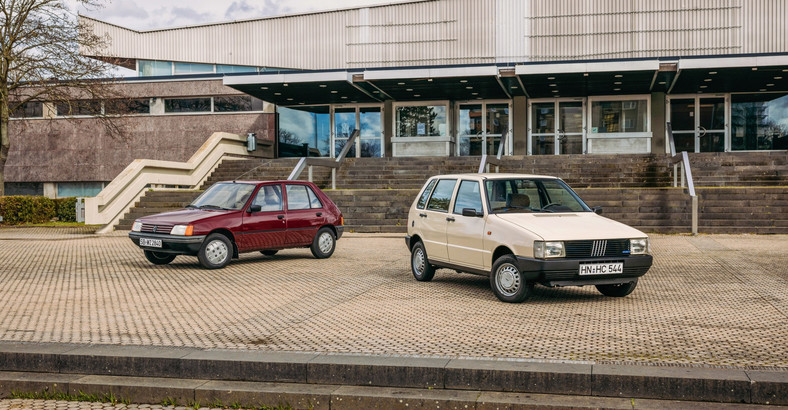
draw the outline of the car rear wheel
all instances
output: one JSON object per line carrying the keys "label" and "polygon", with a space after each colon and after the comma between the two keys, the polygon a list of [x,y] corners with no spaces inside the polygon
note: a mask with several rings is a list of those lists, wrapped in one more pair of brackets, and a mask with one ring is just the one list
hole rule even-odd
{"label": "car rear wheel", "polygon": [[630,294],[637,287],[638,280],[634,278],[633,282],[618,284],[600,285],[596,285],[597,290],[604,295],[614,297],[624,297]]}
{"label": "car rear wheel", "polygon": [[422,242],[418,242],[412,247],[411,254],[411,265],[414,278],[419,281],[430,281],[433,279],[435,272],[434,266],[430,264]]}
{"label": "car rear wheel", "polygon": [[229,262],[232,256],[232,243],[226,236],[218,233],[213,233],[208,236],[201,247],[198,253],[198,259],[201,265],[208,269],[216,269],[225,267]]}
{"label": "car rear wheel", "polygon": [[168,264],[174,260],[177,255],[173,254],[144,250],[144,254],[147,259],[152,263],[158,265],[164,265]]}
{"label": "car rear wheel", "polygon": [[330,257],[334,252],[336,244],[336,240],[334,234],[331,229],[325,227],[320,229],[314,238],[310,249],[315,258],[321,259]]}
{"label": "car rear wheel", "polygon": [[503,255],[497,259],[493,265],[490,277],[491,288],[498,299],[505,302],[512,303],[519,303],[524,301],[531,295],[533,287],[533,283],[525,280],[512,255]]}
{"label": "car rear wheel", "polygon": [[259,252],[262,252],[260,253],[266,256],[272,256],[276,254],[277,254],[278,250],[264,250]]}

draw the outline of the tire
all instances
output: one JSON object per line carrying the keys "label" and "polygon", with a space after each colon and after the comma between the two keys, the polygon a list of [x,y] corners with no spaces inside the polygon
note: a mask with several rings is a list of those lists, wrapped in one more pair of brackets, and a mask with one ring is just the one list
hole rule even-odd
{"label": "tire", "polygon": [[635,279],[631,282],[622,284],[596,285],[597,290],[601,293],[606,296],[615,297],[624,297],[630,294],[636,287],[639,279]]}
{"label": "tire", "polygon": [[411,267],[414,278],[418,281],[428,282],[433,279],[435,272],[434,266],[430,264],[422,242],[418,242],[411,248]]}
{"label": "tire", "polygon": [[278,250],[264,250],[259,252],[262,254],[266,256],[272,256],[278,253]]}
{"label": "tire", "polygon": [[231,242],[225,235],[217,233],[213,233],[206,238],[198,253],[198,259],[201,265],[208,269],[217,269],[225,267],[231,260],[233,252],[233,246]]}
{"label": "tire", "polygon": [[144,250],[144,254],[147,259],[152,263],[158,265],[164,265],[168,264],[174,260],[176,256],[176,254],[163,253],[146,250]]}
{"label": "tire", "polygon": [[516,263],[516,259],[511,255],[503,255],[496,260],[492,267],[490,278],[491,288],[498,299],[504,302],[511,303],[520,303],[527,299],[532,293],[534,283],[526,281]]}
{"label": "tire", "polygon": [[323,227],[317,233],[314,238],[310,249],[315,258],[321,259],[328,258],[333,254],[336,246],[336,238],[331,228]]}

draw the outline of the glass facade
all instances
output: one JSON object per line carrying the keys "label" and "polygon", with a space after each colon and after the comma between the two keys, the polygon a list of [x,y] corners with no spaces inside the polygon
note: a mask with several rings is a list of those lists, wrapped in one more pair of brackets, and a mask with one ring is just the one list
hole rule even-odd
{"label": "glass facade", "polygon": [[382,113],[380,107],[359,107],[360,134],[360,157],[382,157],[382,139],[383,135],[382,120]]}
{"label": "glass facade", "polygon": [[102,105],[101,101],[91,100],[76,100],[68,102],[59,102],[55,104],[58,116],[92,116],[101,115],[102,111]]}
{"label": "glass facade", "polygon": [[196,98],[174,99],[164,99],[165,111],[167,113],[177,113],[200,112],[211,112],[211,97],[206,98]]}
{"label": "glass facade", "polygon": [[257,67],[244,66],[228,65],[224,65],[216,64],[216,73],[250,73],[259,72]]}
{"label": "glass facade", "polygon": [[255,111],[263,111],[263,101],[247,95],[241,95],[239,96],[228,96],[214,97],[214,112],[232,112]]}
{"label": "glass facade", "polygon": [[763,94],[733,94],[731,100],[731,150],[783,150],[788,149],[788,92]]}
{"label": "glass facade", "polygon": [[43,103],[36,101],[31,101],[25,103],[19,108],[13,111],[10,115],[11,118],[38,118],[43,117]]}
{"label": "glass facade", "polygon": [[104,183],[100,182],[61,182],[57,184],[57,197],[61,198],[68,197],[93,197],[99,194],[104,187]]}
{"label": "glass facade", "polygon": [[165,61],[161,61],[139,60],[138,65],[138,74],[140,77],[157,76],[169,76],[173,74],[172,62]]}
{"label": "glass facade", "polygon": [[648,116],[648,100],[625,100],[623,101],[593,101],[591,104],[591,133],[597,133],[647,132]]}
{"label": "glass facade", "polygon": [[415,105],[413,106],[399,106],[395,108],[396,116],[396,123],[395,125],[397,137],[443,137],[448,135],[447,112],[447,105]]}
{"label": "glass facade", "polygon": [[326,157],[330,154],[329,150],[331,140],[330,117],[330,111],[328,106],[293,108],[277,107],[279,122],[279,132],[278,156],[283,157],[298,157],[309,156]]}
{"label": "glass facade", "polygon": [[210,73],[214,73],[214,68],[213,64],[186,63],[175,62],[174,65],[174,74],[189,74]]}
{"label": "glass facade", "polygon": [[106,115],[122,115],[145,114],[150,114],[150,99],[144,98],[146,99],[119,99],[106,101],[104,105]]}

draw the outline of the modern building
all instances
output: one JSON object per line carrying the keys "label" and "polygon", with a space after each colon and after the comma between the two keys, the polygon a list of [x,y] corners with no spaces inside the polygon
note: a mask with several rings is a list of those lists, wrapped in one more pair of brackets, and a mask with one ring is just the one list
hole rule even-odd
{"label": "modern building", "polygon": [[[103,150],[120,142],[85,145],[82,132],[68,130],[68,146],[85,152],[86,162],[107,172],[70,174],[59,169],[74,163],[67,157],[47,174],[29,159],[39,156],[42,127],[32,127],[19,134],[6,169],[7,180],[22,189],[35,184],[65,186],[70,183],[105,183],[134,157],[185,160],[213,131],[255,132],[263,149],[258,156],[336,156],[355,127],[362,131],[350,155],[371,157],[483,155],[497,153],[502,144],[504,155],[578,155],[669,152],[666,124],[671,123],[677,150],[740,152],[788,149],[788,3],[780,0],[670,0],[655,2],[628,0],[416,0],[366,7],[141,32],[84,17],[96,33],[110,36],[113,46],[104,52],[82,51],[97,58],[123,58],[123,65],[139,74],[124,83],[132,95],[148,102],[147,108],[131,114],[136,137],[127,143],[130,151],[108,156]],[[57,116],[57,110],[42,109],[40,117]]]}

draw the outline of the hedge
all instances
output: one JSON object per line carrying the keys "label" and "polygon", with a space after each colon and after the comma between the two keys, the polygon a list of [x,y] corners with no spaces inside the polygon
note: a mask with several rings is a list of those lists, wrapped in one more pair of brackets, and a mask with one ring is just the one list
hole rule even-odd
{"label": "hedge", "polygon": [[8,225],[15,225],[29,223],[44,223],[54,220],[70,222],[76,221],[76,215],[75,211],[76,199],[75,197],[53,199],[41,196],[4,196],[0,198],[0,216],[4,217],[1,223]]}

